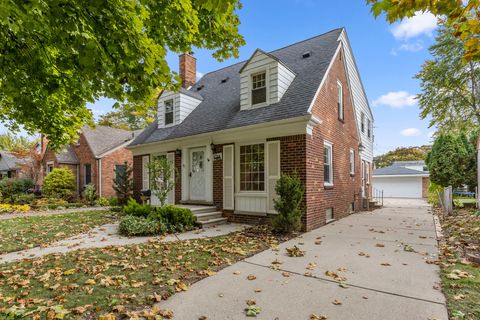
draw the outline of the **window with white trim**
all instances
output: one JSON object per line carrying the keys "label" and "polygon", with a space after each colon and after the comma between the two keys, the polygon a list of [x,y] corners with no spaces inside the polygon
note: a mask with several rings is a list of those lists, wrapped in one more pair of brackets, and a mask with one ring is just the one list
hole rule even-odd
{"label": "window with white trim", "polygon": [[343,93],[343,89],[342,85],[340,81],[337,81],[337,105],[338,115],[338,119],[342,121],[344,120],[344,110]]}
{"label": "window with white trim", "polygon": [[331,143],[324,142],[324,184],[327,185],[333,185],[333,147]]}
{"label": "window with white trim", "polygon": [[361,132],[364,133],[365,131],[365,115],[362,111],[361,116]]}
{"label": "window with white trim", "polygon": [[368,138],[371,138],[371,121],[369,118],[367,121],[367,134]]}
{"label": "window with white trim", "polygon": [[264,70],[263,72],[257,73],[252,75],[252,86],[251,99],[252,105],[258,105],[256,104],[266,103],[267,99],[266,82],[266,73]]}
{"label": "window with white trim", "polygon": [[240,191],[265,191],[265,145],[262,143],[259,144],[245,145],[240,146]]}
{"label": "window with white trim", "polygon": [[174,123],[174,106],[173,99],[169,99],[171,100],[166,100],[164,103],[165,112],[164,115],[164,123],[165,125],[169,125]]}
{"label": "window with white trim", "polygon": [[350,174],[353,175],[354,175],[355,171],[355,151],[352,149],[350,149]]}

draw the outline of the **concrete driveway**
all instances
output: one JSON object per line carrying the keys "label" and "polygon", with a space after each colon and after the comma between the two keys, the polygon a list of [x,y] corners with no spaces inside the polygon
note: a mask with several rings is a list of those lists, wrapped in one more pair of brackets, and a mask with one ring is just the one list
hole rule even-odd
{"label": "concrete driveway", "polygon": [[[323,315],[330,319],[410,319],[448,319],[444,297],[439,288],[439,267],[425,262],[437,258],[436,236],[432,215],[427,204],[421,200],[386,200],[384,208],[370,213],[355,214],[282,244],[278,251],[268,250],[228,267],[214,276],[205,279],[192,286],[189,291],[175,295],[167,301],[160,303],[160,307],[174,309],[174,319],[196,320],[206,315],[207,319],[247,319],[244,310],[247,300],[253,299],[262,310],[257,319],[308,320],[312,314]],[[304,257],[291,258],[286,255],[285,248],[296,245],[306,252]],[[333,271],[345,279],[345,287],[340,286],[333,278],[326,275],[326,271]],[[271,267],[274,260],[281,261],[280,270],[274,271]],[[246,279],[249,274],[256,276],[255,280]]]}

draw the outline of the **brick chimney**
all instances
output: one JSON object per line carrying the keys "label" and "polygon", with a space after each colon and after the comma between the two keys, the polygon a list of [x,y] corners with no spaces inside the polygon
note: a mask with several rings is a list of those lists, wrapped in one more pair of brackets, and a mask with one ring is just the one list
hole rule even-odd
{"label": "brick chimney", "polygon": [[194,57],[192,52],[188,53],[184,53],[179,56],[179,70],[183,88],[188,88],[196,83],[196,58]]}

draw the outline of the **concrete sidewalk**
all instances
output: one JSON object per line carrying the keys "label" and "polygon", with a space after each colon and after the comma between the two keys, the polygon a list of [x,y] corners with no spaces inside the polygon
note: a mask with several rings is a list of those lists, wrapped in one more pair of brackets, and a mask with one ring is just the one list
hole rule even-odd
{"label": "concrete sidewalk", "polygon": [[[175,319],[190,320],[205,316],[209,319],[247,319],[244,310],[247,300],[253,299],[262,310],[257,319],[308,320],[312,314],[324,315],[329,319],[410,319],[448,319],[444,297],[439,288],[439,267],[425,262],[437,259],[436,238],[432,215],[426,202],[415,200],[386,200],[384,208],[371,213],[356,214],[313,231],[282,244],[278,251],[268,250],[229,267],[220,272],[193,285],[189,291],[175,295],[167,301],[160,303],[160,307],[174,309]],[[284,248],[296,245],[306,252],[304,257],[292,258],[287,256]],[[333,271],[345,278],[346,289],[328,275],[325,271]],[[280,270],[274,271],[271,267],[274,260],[280,261]],[[247,280],[249,274],[256,275],[256,280]]]}

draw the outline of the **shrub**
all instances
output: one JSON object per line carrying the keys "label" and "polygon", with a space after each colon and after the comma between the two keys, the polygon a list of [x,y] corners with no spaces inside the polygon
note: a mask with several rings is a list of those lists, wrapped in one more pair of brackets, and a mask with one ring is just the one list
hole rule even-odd
{"label": "shrub", "polygon": [[104,197],[100,197],[95,201],[95,205],[103,207],[109,206],[110,204],[110,203],[109,199],[108,199]]}
{"label": "shrub", "polygon": [[22,205],[23,204],[32,204],[36,198],[34,194],[31,194],[26,193],[22,194],[19,194],[12,196],[13,203]]}
{"label": "shrub", "polygon": [[83,194],[83,196],[86,202],[90,204],[94,203],[97,197],[95,186],[92,184],[87,184],[84,189]]}
{"label": "shrub", "polygon": [[33,204],[36,206],[45,206],[50,205],[65,206],[68,202],[62,199],[54,198],[41,198],[33,201]]}
{"label": "shrub", "polygon": [[128,216],[123,217],[119,225],[119,230],[120,234],[128,236],[140,236],[155,235],[164,233],[165,229],[161,222],[153,219],[147,219],[130,215],[126,215]]}
{"label": "shrub", "polygon": [[18,179],[4,178],[0,180],[0,195],[3,201],[7,203],[15,203],[15,197],[17,196],[26,194],[29,190],[33,189],[34,185],[33,181],[30,179]]}
{"label": "shrub", "polygon": [[275,189],[278,196],[274,199],[274,207],[278,214],[273,218],[272,223],[274,230],[278,232],[287,233],[299,230],[301,226],[301,220],[302,212],[299,207],[303,197],[304,191],[302,183],[296,174],[292,176],[286,175],[282,175],[276,184]]}
{"label": "shrub", "polygon": [[179,232],[187,230],[191,230],[194,226],[196,222],[196,217],[190,210],[186,208],[182,208],[171,205],[155,208],[150,215],[150,218],[165,224],[170,232]]}
{"label": "shrub", "polygon": [[27,205],[18,205],[4,204],[0,204],[0,214],[3,213],[23,212],[26,212],[31,210],[31,207]]}
{"label": "shrub", "polygon": [[43,188],[43,192],[45,196],[49,197],[58,198],[66,200],[71,198],[74,193],[76,188],[75,183],[75,178],[73,174],[69,169],[63,168],[56,168],[46,176],[44,181]]}
{"label": "shrub", "polygon": [[438,205],[439,203],[439,193],[443,191],[444,188],[443,187],[439,185],[434,183],[435,182],[430,181],[428,188],[428,197],[427,199],[428,203],[429,203],[433,205]]}
{"label": "shrub", "polygon": [[109,206],[116,207],[114,206],[119,206],[119,203],[118,198],[114,197],[112,197],[108,199],[109,203]]}
{"label": "shrub", "polygon": [[138,204],[134,199],[130,198],[128,201],[127,205],[124,206],[122,212],[123,210],[124,215],[128,215],[138,217],[147,218],[153,210],[151,206],[146,204]]}

